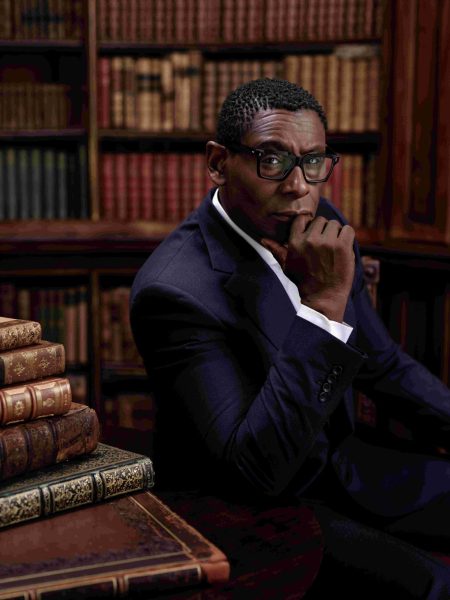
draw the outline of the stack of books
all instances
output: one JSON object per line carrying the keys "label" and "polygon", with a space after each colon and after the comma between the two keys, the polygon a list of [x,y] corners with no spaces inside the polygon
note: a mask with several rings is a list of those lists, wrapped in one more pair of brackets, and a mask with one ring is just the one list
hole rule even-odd
{"label": "stack of books", "polygon": [[95,411],[87,406],[71,402],[71,390],[69,380],[61,376],[65,367],[64,345],[41,340],[41,325],[37,322],[0,317],[0,528],[4,528],[0,533],[0,599],[63,597],[69,599],[155,594],[171,589],[226,582],[230,573],[230,565],[224,553],[146,490],[153,486],[154,476],[151,458],[99,443],[99,424]]}
{"label": "stack of books", "polygon": [[65,368],[65,350],[63,344],[42,340],[42,325],[34,321],[0,317],[0,528],[135,491],[145,490],[153,485],[153,470],[150,458],[99,443],[100,435],[99,422],[95,410],[86,405],[72,402],[71,383],[63,375]]}

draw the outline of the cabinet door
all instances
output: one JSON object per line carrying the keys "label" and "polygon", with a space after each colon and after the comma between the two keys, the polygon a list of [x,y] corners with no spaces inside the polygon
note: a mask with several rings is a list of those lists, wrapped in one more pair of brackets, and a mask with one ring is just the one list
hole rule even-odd
{"label": "cabinet door", "polygon": [[393,40],[392,89],[391,136],[388,162],[391,179],[391,236],[398,239],[450,243],[450,160],[450,2],[446,0],[399,0],[393,4],[393,15],[395,35]]}

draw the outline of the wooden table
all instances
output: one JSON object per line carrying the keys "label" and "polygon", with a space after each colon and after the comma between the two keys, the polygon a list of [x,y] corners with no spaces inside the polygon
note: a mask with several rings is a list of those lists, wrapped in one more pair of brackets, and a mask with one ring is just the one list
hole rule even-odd
{"label": "wooden table", "polygon": [[290,504],[275,506],[250,504],[246,505],[193,491],[187,492],[160,491],[156,489],[152,492],[223,551],[229,559],[231,570],[230,581],[223,586],[182,592],[169,595],[174,599],[220,600],[242,598],[246,600],[277,600],[302,598],[311,586],[319,570],[323,551],[321,531],[313,512],[309,507]]}

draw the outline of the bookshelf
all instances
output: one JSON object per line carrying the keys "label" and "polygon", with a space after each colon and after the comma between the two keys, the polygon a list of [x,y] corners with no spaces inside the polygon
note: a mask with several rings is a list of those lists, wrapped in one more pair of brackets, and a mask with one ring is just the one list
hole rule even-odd
{"label": "bookshelf", "polygon": [[[9,286],[10,309],[18,314],[14,290],[45,290],[52,299],[43,314],[49,313],[51,332],[58,309],[53,298],[70,295],[74,287],[86,300],[78,311],[85,322],[74,329],[85,332],[87,348],[82,361],[72,361],[69,371],[80,394],[98,411],[108,441],[141,444],[134,448],[145,451],[145,432],[137,443],[130,426],[132,415],[119,409],[127,392],[133,399],[138,421],[153,418],[150,400],[145,411],[145,380],[138,358],[105,355],[105,329],[117,327],[117,311],[125,332],[124,298],[134,275],[151,251],[201,199],[209,184],[201,167],[205,142],[211,138],[215,113],[226,93],[247,78],[268,75],[302,81],[324,105],[330,119],[329,144],[342,155],[341,170],[324,193],[331,196],[355,224],[363,251],[381,261],[380,310],[385,321],[393,327],[401,302],[397,299],[414,278],[420,278],[426,298],[416,288],[411,308],[423,301],[429,309],[424,318],[432,325],[425,346],[442,349],[441,358],[423,352],[425,361],[449,383],[449,332],[450,184],[447,167],[450,132],[449,112],[444,109],[450,99],[448,45],[450,18],[448,3],[419,0],[341,0],[334,2],[279,1],[277,15],[266,0],[173,0],[169,1],[107,0],[47,3],[0,0],[0,47],[3,53],[0,62],[0,280]],[[43,114],[29,116],[33,96],[47,107]],[[122,310],[105,311],[115,293],[122,296]],[[419,107],[425,98],[428,111],[423,124]],[[417,346],[407,338],[399,341],[415,353]],[[426,169],[429,152],[433,155],[435,170]],[[430,298],[437,288],[439,299],[431,309]],[[415,186],[422,166],[426,177]],[[60,302],[59,313],[68,312]]]}

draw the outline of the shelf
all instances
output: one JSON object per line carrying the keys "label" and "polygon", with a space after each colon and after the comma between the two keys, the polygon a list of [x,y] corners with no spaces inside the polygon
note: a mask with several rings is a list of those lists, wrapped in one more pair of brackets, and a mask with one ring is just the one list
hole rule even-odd
{"label": "shelf", "polygon": [[59,50],[57,51],[66,50],[71,51],[82,50],[84,45],[83,40],[66,40],[34,39],[0,39],[0,47],[3,50],[16,50],[20,51],[27,50],[34,50],[40,52],[48,50]]}
{"label": "shelf", "polygon": [[379,45],[381,41],[379,38],[363,38],[348,40],[328,40],[320,41],[300,40],[296,42],[264,42],[232,43],[182,42],[168,41],[164,43],[150,43],[143,41],[103,41],[98,43],[98,50],[103,53],[128,53],[166,53],[175,50],[198,50],[204,53],[221,53],[226,52],[232,54],[248,55],[249,53],[268,54],[279,53],[277,54],[301,53],[320,50],[321,53],[332,52],[336,46],[347,45]]}
{"label": "shelf", "polygon": [[[184,131],[162,132],[122,129],[99,129],[99,139],[106,141],[115,140],[120,141],[135,140],[174,141],[172,142],[182,141],[205,142],[214,138],[215,132],[200,132]],[[380,133],[375,131],[361,132],[338,132],[328,131],[327,136],[328,141],[331,145],[335,144],[353,146],[367,145],[377,147],[380,142]]]}
{"label": "shelf", "polygon": [[123,222],[105,222],[70,220],[62,221],[7,221],[0,223],[0,253],[35,253],[42,254],[65,253],[69,254],[79,251],[86,253],[114,248],[115,251],[125,252],[148,251],[152,249],[174,229],[175,223],[166,223],[138,221],[133,223]]}
{"label": "shelf", "polygon": [[0,139],[4,140],[33,139],[78,139],[86,136],[87,133],[85,129],[81,128],[68,128],[64,129],[32,129],[28,130],[24,129],[18,130],[0,130]]}

